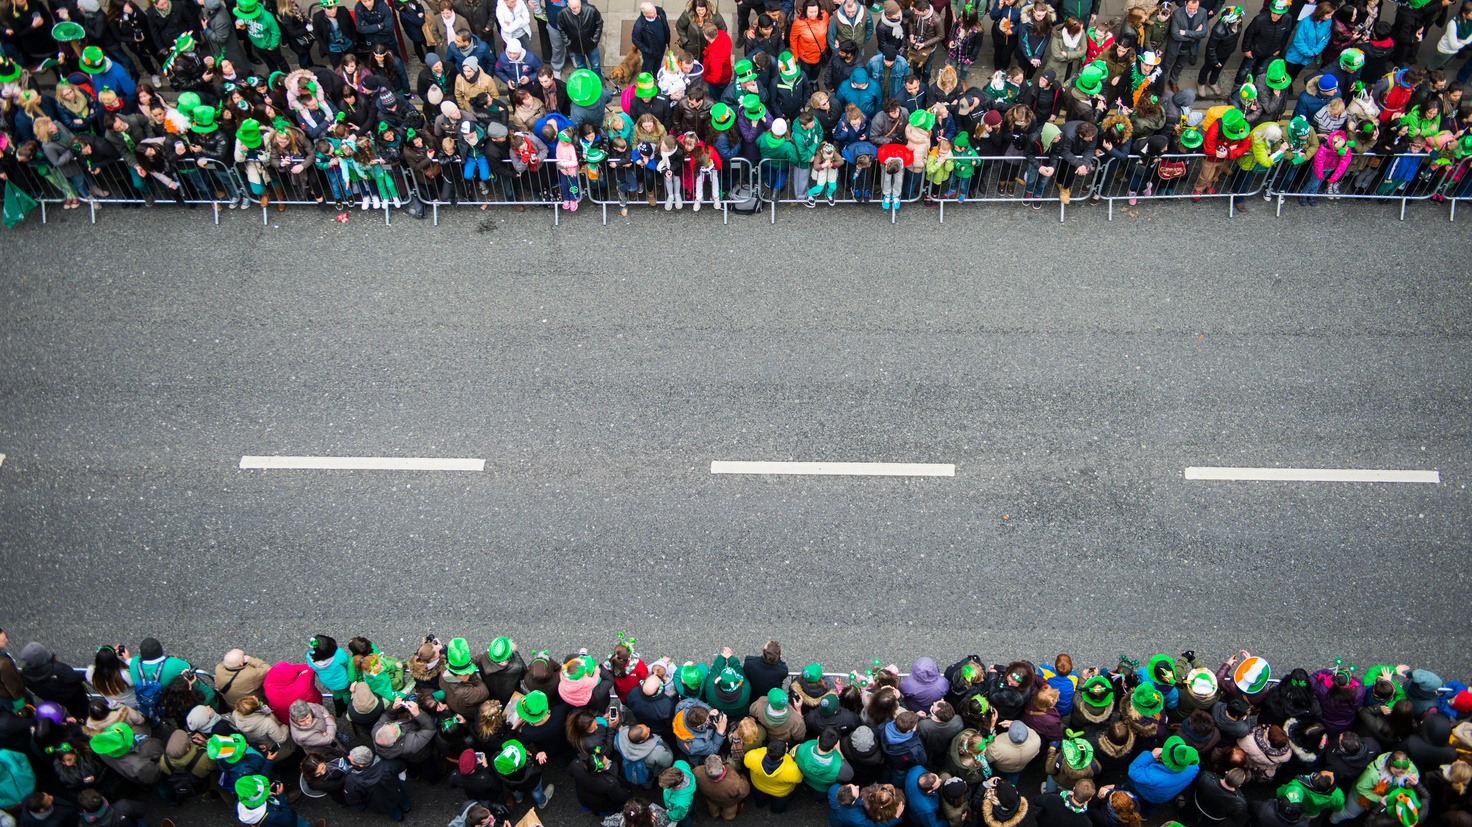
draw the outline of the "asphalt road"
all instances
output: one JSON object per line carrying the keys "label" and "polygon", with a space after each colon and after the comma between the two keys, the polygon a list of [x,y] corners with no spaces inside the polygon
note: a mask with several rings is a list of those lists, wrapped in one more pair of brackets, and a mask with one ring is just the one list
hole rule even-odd
{"label": "asphalt road", "polygon": [[[266,659],[300,659],[310,633],[364,634],[401,657],[427,631],[481,645],[507,632],[526,650],[610,646],[618,631],[635,635],[644,654],[705,658],[726,643],[747,654],[776,636],[795,668],[816,659],[832,670],[920,656],[1048,659],[1067,650],[1081,666],[1192,648],[1209,660],[1246,647],[1278,664],[1409,662],[1463,680],[1472,664],[1467,648],[1472,305],[1467,228],[1433,205],[1415,204],[1402,224],[1394,206],[1362,203],[1286,208],[1280,219],[1259,199],[1234,220],[1220,207],[1169,203],[1106,221],[1102,206],[1055,213],[986,206],[935,212],[907,206],[892,227],[876,207],[784,210],[777,218],[637,212],[604,225],[585,209],[552,229],[548,212],[445,214],[438,229],[400,216],[390,228],[357,211],[345,225],[310,210],[226,215],[217,229],[204,211],[104,209],[97,226],[60,211],[6,233],[0,373],[0,593],[11,640],[40,639],[80,666],[100,642],[159,637],[170,651],[210,666],[234,644]],[[1185,481],[1185,466],[1439,469],[1440,485]],[[954,478],[712,476],[711,460],[954,462]],[[483,457],[486,472],[240,471],[241,455]],[[414,814],[426,824],[447,822],[449,804]]]}

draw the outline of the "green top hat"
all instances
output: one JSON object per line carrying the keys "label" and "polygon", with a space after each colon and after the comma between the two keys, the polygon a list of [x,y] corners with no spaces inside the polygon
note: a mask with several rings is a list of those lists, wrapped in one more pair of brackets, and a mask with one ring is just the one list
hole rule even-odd
{"label": "green top hat", "polygon": [[597,102],[602,92],[602,86],[599,77],[588,69],[578,69],[571,74],[566,84],[569,98],[573,103],[579,106],[591,106]]}
{"label": "green top hat", "polygon": [[1349,71],[1357,71],[1363,67],[1365,60],[1365,55],[1362,50],[1355,48],[1350,48],[1343,51],[1340,56],[1339,61],[1341,67]]}
{"label": "green top hat", "polygon": [[934,127],[935,115],[928,110],[922,109],[918,109],[909,116],[909,124],[928,132]]}
{"label": "green top hat", "polygon": [[1287,73],[1285,60],[1275,59],[1269,64],[1265,76],[1265,82],[1271,89],[1278,90],[1286,88],[1292,84],[1292,80]]}
{"label": "green top hat", "polygon": [[638,97],[647,99],[655,97],[658,91],[653,75],[647,72],[642,72],[637,76],[635,86],[635,92]]}
{"label": "green top hat", "polygon": [[0,58],[0,83],[7,83],[15,81],[21,76],[21,69],[19,65],[10,59]]}
{"label": "green top hat", "polygon": [[736,83],[741,84],[755,79],[754,65],[750,60],[745,59],[735,62],[734,69],[734,77]]}
{"label": "green top hat", "polygon": [[753,94],[748,94],[743,96],[742,103],[743,112],[748,119],[755,121],[760,120],[765,116],[767,111],[757,95]]}
{"label": "green top hat", "polygon": [[238,0],[235,10],[235,15],[240,18],[253,19],[261,14],[261,9],[259,0]]}
{"label": "green top hat", "polygon": [[134,734],[132,730],[127,724],[120,722],[109,726],[99,733],[91,738],[89,745],[94,752],[104,756],[116,758],[125,755],[134,746]]}
{"label": "green top hat", "polygon": [[201,106],[201,99],[197,93],[191,91],[180,94],[175,108],[182,114],[189,117],[195,108]]}
{"label": "green top hat", "polygon": [[780,56],[778,62],[778,71],[782,79],[790,81],[794,79],[800,74],[801,70],[797,62],[791,53],[784,51]]}
{"label": "green top hat", "polygon": [[107,67],[107,60],[101,49],[96,46],[88,46],[83,52],[80,62],[80,66],[87,74],[98,74],[104,72]]}
{"label": "green top hat", "polygon": [[260,122],[254,119],[248,119],[242,122],[236,134],[237,139],[246,147],[252,149],[260,147],[263,141]]}
{"label": "green top hat", "polygon": [[725,131],[730,129],[735,123],[735,116],[730,107],[723,103],[719,103],[714,106],[711,111],[711,124],[717,131]]}
{"label": "green top hat", "polygon": [[202,133],[208,133],[216,131],[219,127],[215,122],[216,113],[212,107],[204,105],[198,105],[190,114],[192,131]]}
{"label": "green top hat", "polygon": [[1106,72],[1103,68],[1091,63],[1082,70],[1075,82],[1078,89],[1087,95],[1099,94]]}
{"label": "green top hat", "polygon": [[1249,126],[1241,111],[1233,108],[1227,110],[1221,119],[1221,131],[1228,138],[1232,140],[1239,140],[1246,137],[1249,131]]}

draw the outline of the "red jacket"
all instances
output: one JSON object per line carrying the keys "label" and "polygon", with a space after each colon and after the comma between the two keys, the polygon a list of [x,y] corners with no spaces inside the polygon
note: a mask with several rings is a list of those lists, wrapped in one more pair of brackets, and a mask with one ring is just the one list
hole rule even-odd
{"label": "red jacket", "polygon": [[[616,675],[612,668],[611,663],[604,663],[604,670],[613,677],[615,692],[621,701],[626,700],[630,692],[637,688],[649,674],[648,666],[639,658],[631,657],[628,666],[628,672],[621,676]],[[684,174],[690,174],[689,170],[693,165],[693,160],[687,152],[685,163],[686,170]],[[718,156],[712,151],[712,156],[718,160]]]}
{"label": "red jacket", "polygon": [[718,30],[716,39],[708,43],[703,53],[702,60],[704,71],[703,78],[709,84],[725,84],[733,79],[732,55],[733,47],[730,36],[723,30]]}
{"label": "red jacket", "polygon": [[310,704],[322,705],[322,697],[315,687],[315,671],[308,665],[278,662],[270,668],[263,681],[263,690],[272,713],[282,724],[289,724],[289,709],[293,701],[301,698]]}
{"label": "red jacket", "polygon": [[879,147],[877,155],[878,166],[882,168],[890,158],[899,158],[907,168],[913,163],[913,153],[905,143],[890,143]]}
{"label": "red jacket", "polygon": [[[1222,135],[1220,131],[1220,120],[1211,124],[1206,133],[1204,140],[1203,152],[1208,160],[1225,160],[1236,159],[1250,150],[1251,144],[1249,135],[1240,140],[1233,141]],[[1217,148],[1225,145],[1227,152],[1225,159],[1218,159],[1216,154]]]}

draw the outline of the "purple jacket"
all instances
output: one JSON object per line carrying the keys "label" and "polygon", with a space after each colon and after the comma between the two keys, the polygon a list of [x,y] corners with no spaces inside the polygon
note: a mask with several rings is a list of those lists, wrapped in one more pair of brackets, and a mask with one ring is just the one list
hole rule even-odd
{"label": "purple jacket", "polygon": [[1311,676],[1310,685],[1319,699],[1322,711],[1322,722],[1329,735],[1333,736],[1351,729],[1356,725],[1358,710],[1363,704],[1367,688],[1356,678],[1351,677],[1349,686],[1355,691],[1355,699],[1350,703],[1340,703],[1330,699],[1329,694],[1333,686],[1333,671],[1325,668]]}
{"label": "purple jacket", "polygon": [[904,706],[911,711],[927,711],[934,702],[944,698],[949,688],[949,684],[940,673],[932,658],[922,657],[915,661],[908,677],[902,680],[900,686]]}

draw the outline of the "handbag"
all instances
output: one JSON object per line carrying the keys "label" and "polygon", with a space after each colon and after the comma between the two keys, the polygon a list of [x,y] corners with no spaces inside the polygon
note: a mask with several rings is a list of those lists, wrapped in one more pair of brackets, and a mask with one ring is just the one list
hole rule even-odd
{"label": "handbag", "polygon": [[412,193],[406,205],[405,210],[413,217],[421,220],[426,218],[426,206],[416,193]]}
{"label": "handbag", "polygon": [[1187,170],[1187,162],[1183,160],[1177,161],[1161,161],[1157,167],[1157,174],[1159,178],[1166,180],[1174,179],[1184,176]]}

